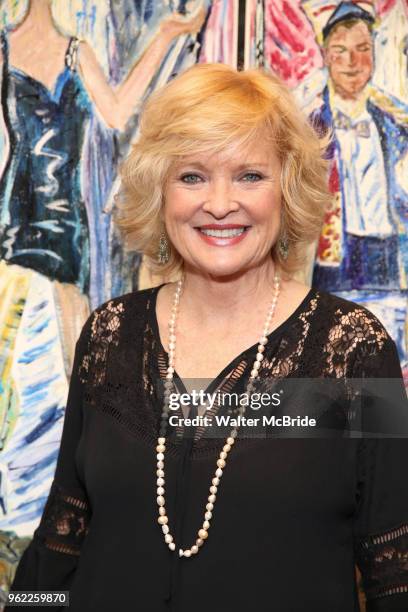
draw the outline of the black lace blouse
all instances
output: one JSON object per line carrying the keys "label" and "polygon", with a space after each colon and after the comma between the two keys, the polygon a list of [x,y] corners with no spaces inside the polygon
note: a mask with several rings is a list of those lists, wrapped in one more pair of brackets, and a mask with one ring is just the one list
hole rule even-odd
{"label": "black lace blouse", "polygon": [[[70,612],[102,612],[114,610],[149,612],[247,611],[255,607],[258,612],[350,612],[359,610],[354,564],[360,568],[369,612],[408,611],[408,438],[394,438],[330,436],[312,437],[237,437],[221,479],[207,541],[197,554],[187,558],[177,555],[178,547],[191,547],[201,526],[217,458],[226,439],[207,436],[204,428],[197,427],[188,437],[180,424],[169,429],[165,460],[166,509],[177,552],[169,551],[157,520],[156,483],[156,448],[162,404],[157,381],[165,377],[169,357],[160,342],[155,307],[158,287],[119,296],[95,309],[84,326],[77,344],[60,449],[54,479],[39,525],[18,566],[11,590],[70,590]],[[378,319],[365,307],[313,287],[289,318],[269,335],[259,378],[322,377],[337,379],[377,377],[397,379],[401,396],[406,398],[396,346]],[[208,387],[232,390],[248,379],[257,350],[255,344],[236,357]],[[340,407],[326,406],[321,415],[329,420]],[[176,373],[175,381],[184,388]]]}

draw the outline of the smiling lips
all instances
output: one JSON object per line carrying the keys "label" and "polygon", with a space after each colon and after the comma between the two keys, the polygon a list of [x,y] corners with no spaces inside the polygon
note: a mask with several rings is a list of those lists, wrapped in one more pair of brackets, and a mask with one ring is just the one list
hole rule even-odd
{"label": "smiling lips", "polygon": [[250,227],[238,224],[209,224],[195,228],[202,239],[208,244],[215,246],[229,246],[234,245],[244,239]]}

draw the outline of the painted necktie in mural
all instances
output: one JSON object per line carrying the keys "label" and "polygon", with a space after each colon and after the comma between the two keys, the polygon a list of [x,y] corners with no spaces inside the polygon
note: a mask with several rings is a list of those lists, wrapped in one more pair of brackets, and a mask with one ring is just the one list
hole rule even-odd
{"label": "painted necktie in mural", "polygon": [[7,591],[14,568],[40,519],[53,476],[59,448],[75,342],[90,310],[110,297],[138,287],[139,255],[123,253],[111,220],[117,165],[137,133],[138,109],[150,92],[196,61],[231,61],[234,56],[236,7],[227,1],[207,2],[146,2],[98,0],[26,1],[11,0],[0,5],[1,32],[0,233],[0,529],[1,586]]}
{"label": "painted necktie in mural", "polygon": [[[397,344],[406,385],[408,390],[408,81],[407,76],[408,6],[403,0],[368,2],[340,2],[328,3],[321,0],[251,0],[252,29],[249,42],[252,63],[263,64],[279,74],[292,88],[304,110],[319,132],[334,128],[333,140],[327,154],[331,160],[329,183],[334,196],[333,206],[327,212],[320,239],[311,253],[310,280],[314,286],[367,306],[382,321]],[[264,52],[256,58],[255,48]]]}

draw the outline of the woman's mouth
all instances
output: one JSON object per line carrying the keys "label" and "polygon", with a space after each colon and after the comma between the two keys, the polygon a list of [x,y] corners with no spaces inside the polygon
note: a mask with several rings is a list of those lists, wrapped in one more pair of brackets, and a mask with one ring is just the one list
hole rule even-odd
{"label": "woman's mouth", "polygon": [[215,246],[229,246],[234,245],[243,240],[251,226],[243,226],[236,228],[217,229],[209,228],[203,228],[197,227],[196,230],[202,239],[208,244]]}

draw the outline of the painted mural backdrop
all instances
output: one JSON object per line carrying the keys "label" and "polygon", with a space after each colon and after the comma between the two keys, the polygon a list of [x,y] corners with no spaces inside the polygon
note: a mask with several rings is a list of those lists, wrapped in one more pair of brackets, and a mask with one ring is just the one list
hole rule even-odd
{"label": "painted mural backdrop", "polygon": [[89,311],[108,298],[138,287],[139,254],[124,254],[112,223],[112,204],[117,186],[117,165],[137,135],[138,109],[150,92],[198,60],[234,63],[236,3],[221,0],[203,2],[135,0],[10,0],[0,3],[0,48],[1,100],[0,131],[0,577],[3,599],[21,554],[40,519],[55,469],[76,339]]}
{"label": "painted mural backdrop", "polygon": [[333,207],[327,212],[320,239],[311,253],[310,280],[314,286],[365,305],[380,318],[397,344],[406,385],[408,390],[408,77],[408,4],[403,0],[380,0],[376,2],[329,2],[321,0],[251,0],[248,5],[247,52],[247,65],[265,65],[282,77],[293,89],[304,111],[320,132],[331,126],[335,129],[333,143],[328,152],[331,163],[329,183],[334,196]]}
{"label": "painted mural backdrop", "polygon": [[[334,142],[328,153],[331,159],[330,186],[335,196],[332,209],[328,211],[319,241],[311,248],[308,278],[315,286],[363,304],[378,315],[396,341],[408,387],[408,111],[408,8],[404,0],[381,0],[375,4],[311,0],[49,0],[0,0],[0,573],[0,604],[21,554],[38,524],[55,469],[76,338],[90,310],[112,296],[154,284],[137,253],[124,253],[112,222],[112,207],[118,186],[117,166],[137,134],[139,108],[152,91],[195,62],[221,61],[236,66],[238,54],[247,66],[264,65],[287,81],[318,131],[334,126]],[[245,46],[238,49],[241,34],[244,17]]]}

